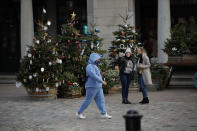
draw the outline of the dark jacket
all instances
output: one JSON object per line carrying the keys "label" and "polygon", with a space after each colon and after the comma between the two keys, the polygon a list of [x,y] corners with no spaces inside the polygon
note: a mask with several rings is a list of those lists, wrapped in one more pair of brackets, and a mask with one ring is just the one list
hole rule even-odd
{"label": "dark jacket", "polygon": [[[118,67],[119,65],[119,70],[121,74],[126,74],[124,73],[126,66],[127,63],[130,59],[132,61],[133,65],[133,69],[131,70],[134,70],[134,63],[131,57],[128,58],[124,56],[125,57],[119,57],[118,60],[118,65],[119,63]],[[129,73],[132,74],[132,73],[133,72]]]}

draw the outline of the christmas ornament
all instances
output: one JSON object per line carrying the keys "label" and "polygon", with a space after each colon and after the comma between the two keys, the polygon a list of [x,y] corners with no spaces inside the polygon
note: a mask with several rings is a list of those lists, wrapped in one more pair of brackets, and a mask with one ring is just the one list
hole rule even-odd
{"label": "christmas ornament", "polygon": [[178,48],[174,47],[173,46],[172,51],[177,51],[177,49]]}
{"label": "christmas ornament", "polygon": [[57,88],[59,86],[58,82],[55,84]]}
{"label": "christmas ornament", "polygon": [[92,43],[91,41],[91,49],[93,49],[94,45],[93,41]]}
{"label": "christmas ornament", "polygon": [[39,92],[39,88],[36,88],[36,92]]}
{"label": "christmas ornament", "polygon": [[123,26],[127,28],[129,26],[127,24]]}
{"label": "christmas ornament", "polygon": [[57,58],[56,62],[60,64],[62,64],[62,60]]}
{"label": "christmas ornament", "polygon": [[99,47],[99,43],[100,45],[99,41],[96,41],[97,46],[96,44],[96,46]]}
{"label": "christmas ornament", "polygon": [[99,32],[99,29],[97,28],[95,28],[95,32]]}
{"label": "christmas ornament", "polygon": [[116,40],[117,42],[121,40],[119,39]]}
{"label": "christmas ornament", "polygon": [[30,64],[32,65],[32,60],[30,60]]}
{"label": "christmas ornament", "polygon": [[46,91],[49,91],[49,87],[46,87]]}
{"label": "christmas ornament", "polygon": [[28,55],[29,58],[33,56],[32,55],[30,52]]}
{"label": "christmas ornament", "polygon": [[131,49],[133,47],[133,43],[129,45]]}
{"label": "christmas ornament", "polygon": [[138,43],[138,45],[141,45],[143,43]]}
{"label": "christmas ornament", "polygon": [[125,32],[121,32],[121,33],[124,37],[125,33]]}
{"label": "christmas ornament", "polygon": [[68,40],[68,43],[70,43],[70,40]]}
{"label": "christmas ornament", "polygon": [[87,40],[85,39],[83,39],[82,42],[87,42]]}
{"label": "christmas ornament", "polygon": [[42,72],[44,72],[44,68],[42,66],[41,71]]}
{"label": "christmas ornament", "polygon": [[115,66],[115,69],[119,69],[119,67],[117,66]]}
{"label": "christmas ornament", "polygon": [[123,39],[122,42],[123,43],[127,42]]}
{"label": "christmas ornament", "polygon": [[82,56],[84,54],[85,48],[85,46],[82,50],[80,55]]}
{"label": "christmas ornament", "polygon": [[84,25],[83,28],[83,32],[86,36],[88,33],[88,29],[87,25]]}
{"label": "christmas ornament", "polygon": [[119,48],[122,49],[126,49],[124,45],[125,44],[120,44]]}
{"label": "christmas ornament", "polygon": [[78,41],[74,42],[77,44],[80,42]]}
{"label": "christmas ornament", "polygon": [[34,72],[33,77],[36,77],[38,75],[35,73]]}
{"label": "christmas ornament", "polygon": [[22,83],[17,81],[16,82],[16,87],[19,88],[22,86]]}
{"label": "christmas ornament", "polygon": [[[47,42],[47,43],[51,43],[51,39],[50,38]],[[55,44],[58,45],[58,43]]]}
{"label": "christmas ornament", "polygon": [[38,40],[36,40],[36,43],[39,44],[41,42]]}
{"label": "christmas ornament", "polygon": [[29,79],[31,80],[32,79],[32,75],[29,75]]}
{"label": "christmas ornament", "polygon": [[43,8],[43,13],[46,14],[46,10],[47,9]]}
{"label": "christmas ornament", "polygon": [[43,28],[45,31],[49,29],[47,28],[49,27],[45,26]]}
{"label": "christmas ornament", "polygon": [[130,43],[133,43],[133,40],[129,40]]}
{"label": "christmas ornament", "polygon": [[27,79],[23,79],[24,83],[28,82],[27,81]]}
{"label": "christmas ornament", "polygon": [[52,64],[52,62],[49,62],[49,66],[53,65]]}
{"label": "christmas ornament", "polygon": [[67,82],[68,85],[72,85],[74,83],[70,82]]}
{"label": "christmas ornament", "polygon": [[81,37],[81,34],[78,34],[78,37]]}
{"label": "christmas ornament", "polygon": [[76,82],[74,82],[73,84],[74,86],[78,86],[80,85]]}
{"label": "christmas ornament", "polygon": [[49,26],[51,25],[51,21],[48,20],[47,23],[48,27]]}

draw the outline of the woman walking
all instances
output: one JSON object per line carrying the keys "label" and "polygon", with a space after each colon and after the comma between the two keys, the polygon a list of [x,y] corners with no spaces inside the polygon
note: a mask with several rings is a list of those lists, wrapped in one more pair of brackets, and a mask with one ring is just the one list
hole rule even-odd
{"label": "woman walking", "polygon": [[102,80],[102,76],[101,76],[99,67],[100,63],[100,59],[101,57],[96,53],[92,53],[90,56],[87,67],[86,68],[86,75],[88,78],[85,85],[86,91],[86,96],[77,113],[76,114],[78,118],[82,119],[87,118],[82,114],[84,110],[88,107],[92,100],[94,99],[96,103],[99,110],[100,110],[101,116],[103,118],[111,119],[113,117],[109,115],[108,115],[106,111],[105,102],[102,86],[103,85],[101,84],[106,85],[108,84],[106,82]]}
{"label": "woman walking", "polygon": [[128,89],[132,78],[132,74],[134,69],[134,64],[132,60],[131,53],[131,49],[129,48],[127,48],[125,52],[125,56],[122,55],[124,54],[119,54],[119,58],[118,63],[119,61],[119,66],[120,74],[119,74],[122,87],[122,103],[125,104],[131,104],[131,103],[128,99]]}
{"label": "woman walking", "polygon": [[142,92],[143,98],[143,100],[138,103],[142,104],[146,104],[149,103],[148,94],[147,88],[146,85],[151,85],[152,83],[150,68],[151,65],[148,57],[144,48],[143,47],[139,47],[137,50],[138,58],[137,64],[138,76],[138,82],[140,86]]}

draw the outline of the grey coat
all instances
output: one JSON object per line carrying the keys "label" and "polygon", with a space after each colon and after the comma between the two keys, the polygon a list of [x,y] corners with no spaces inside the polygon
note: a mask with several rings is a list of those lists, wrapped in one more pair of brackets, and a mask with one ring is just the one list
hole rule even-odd
{"label": "grey coat", "polygon": [[151,66],[148,56],[143,56],[143,60],[142,64],[138,64],[138,68],[141,68],[142,70],[142,75],[145,85],[151,85],[152,84],[152,80],[151,76],[150,67]]}

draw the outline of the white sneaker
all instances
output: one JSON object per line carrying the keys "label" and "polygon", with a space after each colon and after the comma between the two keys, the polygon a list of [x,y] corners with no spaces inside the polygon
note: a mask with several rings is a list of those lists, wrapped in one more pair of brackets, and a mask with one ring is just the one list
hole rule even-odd
{"label": "white sneaker", "polygon": [[103,115],[101,114],[102,119],[103,118],[110,119],[113,117],[111,116],[106,113]]}
{"label": "white sneaker", "polygon": [[80,119],[85,119],[86,117],[82,114],[78,114],[78,113],[77,111],[76,116]]}

